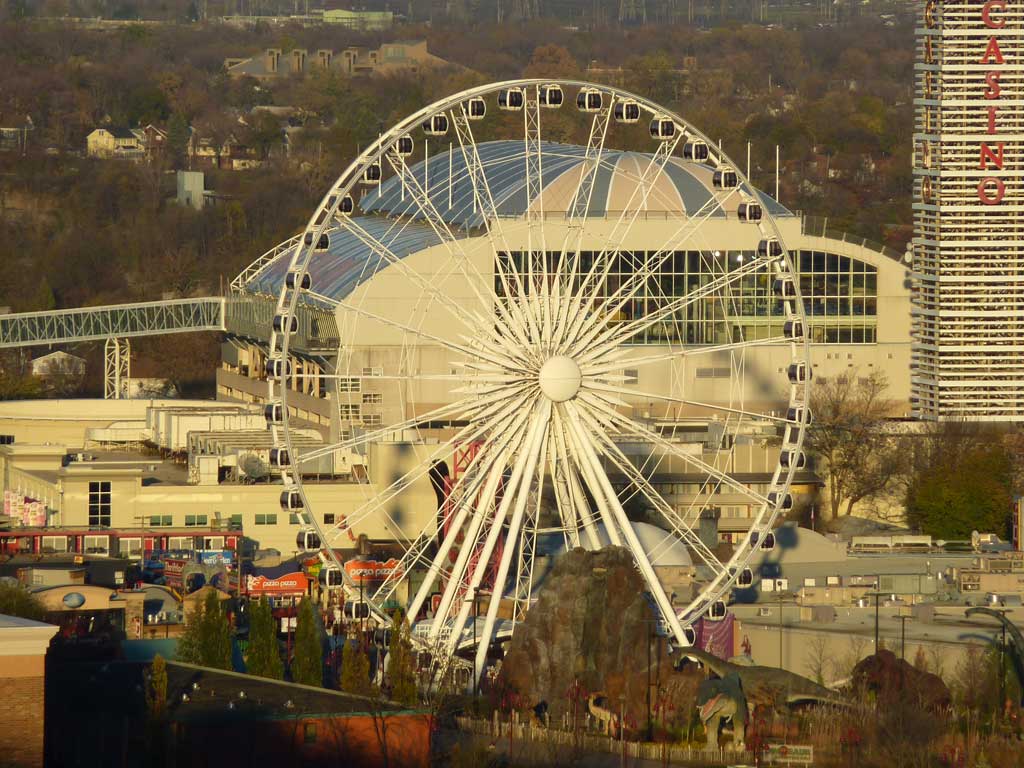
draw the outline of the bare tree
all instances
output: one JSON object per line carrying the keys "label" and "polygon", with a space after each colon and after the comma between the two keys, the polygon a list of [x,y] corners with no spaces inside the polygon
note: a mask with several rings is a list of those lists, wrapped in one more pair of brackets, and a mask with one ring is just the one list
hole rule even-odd
{"label": "bare tree", "polygon": [[820,685],[826,685],[826,673],[829,661],[828,640],[824,635],[819,633],[809,642],[805,667],[809,676]]}
{"label": "bare tree", "polygon": [[858,376],[856,369],[816,382],[811,395],[811,409],[814,420],[808,432],[809,449],[818,457],[825,473],[832,519],[850,514],[858,502],[882,493],[900,476],[903,462],[897,439],[885,430],[885,421],[893,409],[893,402],[886,397],[888,383],[883,373],[875,371],[864,377]]}

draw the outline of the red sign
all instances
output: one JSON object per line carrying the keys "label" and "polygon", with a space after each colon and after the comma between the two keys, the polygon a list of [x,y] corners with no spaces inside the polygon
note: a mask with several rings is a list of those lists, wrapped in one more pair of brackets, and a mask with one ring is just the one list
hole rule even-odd
{"label": "red sign", "polygon": [[166,585],[181,588],[183,585],[183,573],[187,560],[180,558],[165,558],[163,562],[164,566],[163,574]]}
{"label": "red sign", "polygon": [[357,559],[347,561],[344,565],[345,571],[355,583],[372,583],[381,582],[393,575],[400,576],[400,561],[394,557],[385,562]]}
{"label": "red sign", "polygon": [[275,579],[269,579],[264,576],[248,576],[248,591],[250,595],[259,596],[263,595],[272,596],[301,596],[307,594],[308,584],[308,578],[301,572],[294,572]]}
{"label": "red sign", "polygon": [[[982,141],[980,147],[980,161],[977,167],[981,171],[1002,170],[1004,163],[1004,141]],[[1001,202],[1005,194],[1005,185],[1002,179],[996,176],[985,176],[978,183],[977,194],[980,201],[987,205],[995,205]],[[994,30],[1002,30],[1006,24],[1006,19],[1001,15],[1007,6],[1006,0],[989,0],[982,5],[981,18],[985,27]],[[1006,64],[1001,51],[997,36],[990,35],[979,63],[993,67]],[[993,68],[986,72],[984,98],[990,102],[998,102],[1001,98],[1001,70]],[[992,103],[987,107],[987,133],[994,136],[997,132],[996,125],[998,104]]]}

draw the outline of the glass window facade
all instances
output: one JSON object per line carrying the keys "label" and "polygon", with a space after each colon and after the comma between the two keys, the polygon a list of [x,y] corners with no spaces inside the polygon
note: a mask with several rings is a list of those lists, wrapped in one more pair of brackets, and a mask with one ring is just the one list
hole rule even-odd
{"label": "glass window facade", "polygon": [[[721,344],[783,336],[784,304],[772,295],[772,277],[764,270],[740,277],[722,289],[713,290],[635,336],[634,343]],[[607,279],[598,294],[599,302],[616,301],[613,323],[625,323],[644,317],[676,299],[694,294],[749,262],[754,252],[678,251],[667,255],[650,252],[622,252],[616,255]],[[877,292],[877,270],[864,262],[822,251],[797,251],[795,257],[811,340],[817,343],[874,343],[876,338]],[[635,273],[640,264],[656,258],[662,262],[633,298],[619,306],[616,293]],[[498,255],[507,275],[529,271],[524,252]],[[577,288],[594,265],[594,252],[582,252]],[[559,253],[547,253],[547,272],[558,271]],[[495,289],[498,296],[506,295],[503,279],[495,274]],[[540,272],[542,266],[537,258],[534,270]]]}

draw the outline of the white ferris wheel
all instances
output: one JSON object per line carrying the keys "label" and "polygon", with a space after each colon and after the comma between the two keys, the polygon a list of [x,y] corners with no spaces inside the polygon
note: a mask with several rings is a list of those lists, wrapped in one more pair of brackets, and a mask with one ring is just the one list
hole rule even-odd
{"label": "white ferris wheel", "polygon": [[[283,479],[282,507],[301,519],[298,547],[322,558],[321,584],[342,590],[356,614],[383,622],[399,593],[421,644],[436,667],[471,657],[476,677],[483,672],[492,641],[511,632],[533,601],[538,539],[558,536],[566,548],[617,545],[630,550],[667,635],[680,646],[692,643],[691,625],[703,615],[721,613],[734,586],[749,586],[754,553],[773,543],[772,524],[793,503],[788,489],[802,466],[810,369],[799,281],[768,204],[717,145],[679,116],[639,96],[608,86],[562,80],[516,80],[472,88],[431,104],[388,129],[345,170],[324,196],[290,255],[278,301],[268,358],[269,418],[276,447],[271,456]],[[321,448],[297,454],[294,377],[289,348],[303,302],[331,308],[340,334],[333,370],[316,374],[341,409],[361,381],[384,387],[394,407]],[[340,526],[324,525],[324,510],[311,507],[303,465],[335,452],[360,451],[397,436],[413,445],[400,468],[376,478]],[[359,590],[337,559],[338,537],[372,519],[384,525],[401,547],[400,565],[370,591]],[[699,537],[696,520],[717,488],[744,496],[752,509],[745,531],[724,555]],[[762,410],[744,401],[745,355],[768,344],[785,351],[779,387],[788,394],[788,409]],[[735,478],[731,458],[739,437],[753,425],[772,429],[781,446],[767,492]],[[656,574],[660,553],[682,544],[703,576],[693,599],[673,601]],[[652,204],[663,180],[683,166],[708,175],[707,195],[692,209],[665,212]],[[712,403],[688,393],[679,368],[711,355],[728,360],[729,377]],[[731,325],[753,285],[761,287],[778,323],[751,339]],[[324,292],[316,279],[316,260],[340,238],[353,245],[343,291]],[[659,469],[669,464],[699,478],[701,492],[684,506],[667,499],[657,480]],[[402,494],[427,478],[438,491],[438,504],[414,526],[400,520]],[[754,246],[727,256],[710,230],[724,219],[750,233]],[[702,264],[702,280],[682,283],[660,278],[680,253]],[[716,426],[702,451],[692,451],[680,438],[699,418]],[[630,516],[638,506],[664,538],[643,542]],[[387,366],[366,365],[369,339],[389,350]],[[658,371],[657,386],[638,391],[635,376],[647,368]],[[611,157],[622,182],[614,206],[607,186]],[[623,162],[615,140],[649,145]],[[587,140],[571,146],[547,140],[573,131]],[[694,317],[714,333],[693,337]]]}

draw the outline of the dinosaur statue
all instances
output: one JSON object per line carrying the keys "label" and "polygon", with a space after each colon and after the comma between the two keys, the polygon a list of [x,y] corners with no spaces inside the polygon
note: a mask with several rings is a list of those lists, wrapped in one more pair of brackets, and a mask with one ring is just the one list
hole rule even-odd
{"label": "dinosaur statue", "polygon": [[733,723],[735,748],[742,749],[749,711],[762,703],[772,705],[779,703],[790,705],[808,702],[819,702],[835,704],[845,704],[834,692],[804,677],[781,669],[752,665],[738,664],[721,659],[709,653],[693,648],[687,648],[682,651],[682,657],[674,666],[678,671],[687,661],[700,663],[718,678],[705,680],[698,690],[698,703],[701,719],[705,726],[709,748],[717,748],[719,730],[724,719],[731,719]]}
{"label": "dinosaur statue", "polygon": [[587,702],[588,711],[594,716],[600,725],[603,732],[609,736],[613,736],[618,729],[618,717],[607,708],[608,701],[606,696],[601,692],[596,692],[589,696]]}
{"label": "dinosaur statue", "polygon": [[721,726],[724,721],[731,720],[734,733],[733,750],[744,750],[748,710],[746,698],[742,690],[742,683],[736,674],[731,672],[722,678],[704,680],[698,688],[697,703],[700,713],[700,718],[706,729],[708,748],[714,750],[719,748],[718,739]]}
{"label": "dinosaur statue", "polygon": [[987,607],[972,607],[965,610],[966,617],[977,615],[989,616],[998,620],[1002,625],[1009,639],[1008,648],[1020,685],[1024,689],[1024,635],[1016,625],[1008,619],[1004,613]]}
{"label": "dinosaur statue", "polygon": [[789,705],[807,702],[817,702],[835,704],[847,703],[833,691],[802,676],[782,669],[753,665],[742,665],[721,659],[709,653],[693,648],[684,648],[682,652],[682,659],[675,664],[676,669],[680,669],[687,660],[698,662],[722,680],[733,673],[739,680],[741,691],[749,703],[752,696],[758,696],[763,690],[772,692],[777,700]]}

